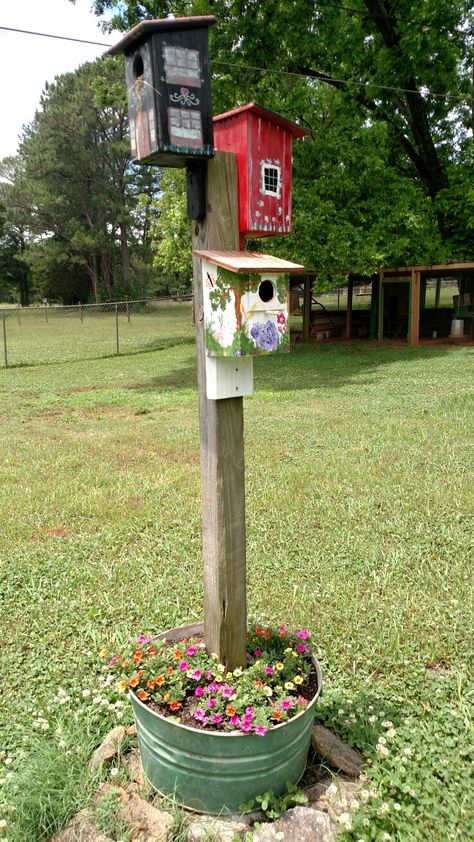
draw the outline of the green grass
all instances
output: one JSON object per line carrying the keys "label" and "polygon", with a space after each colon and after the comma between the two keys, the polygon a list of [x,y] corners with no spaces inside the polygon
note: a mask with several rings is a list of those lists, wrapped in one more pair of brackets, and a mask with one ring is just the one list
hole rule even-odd
{"label": "green grass", "polygon": [[[248,601],[252,616],[311,628],[325,676],[325,702],[317,715],[367,753],[370,796],[342,838],[443,840],[472,838],[468,782],[471,691],[467,679],[472,662],[473,448],[473,348],[400,348],[328,344],[315,347],[296,346],[288,357],[268,357],[255,361],[255,395],[245,400],[247,491]],[[87,723],[86,739],[105,730],[117,717],[98,678],[98,650],[142,631],[157,631],[202,617],[199,444],[194,346],[185,344],[144,354],[0,371],[1,519],[0,549],[1,707],[5,772],[12,776],[2,784],[4,809],[21,804],[21,816],[28,815],[19,781],[45,748],[59,752],[58,717],[64,732],[78,710]],[[37,838],[27,823],[15,824],[15,813],[5,813],[9,841],[24,842]],[[70,813],[70,799],[60,808],[55,799],[40,827],[54,828]],[[389,756],[379,758],[383,719],[393,722],[396,734],[388,739]]]}
{"label": "green grass", "polygon": [[[112,356],[117,354],[117,329],[119,353],[127,354],[141,351],[162,349],[183,342],[189,342],[195,337],[191,317],[191,302],[164,301],[145,305],[143,309],[132,301],[127,315],[124,304],[120,305],[117,322],[114,304],[104,304],[102,308],[90,306],[64,308],[60,307],[5,310],[6,321],[7,363],[11,367]],[[0,317],[1,361],[5,364],[3,325]]]}

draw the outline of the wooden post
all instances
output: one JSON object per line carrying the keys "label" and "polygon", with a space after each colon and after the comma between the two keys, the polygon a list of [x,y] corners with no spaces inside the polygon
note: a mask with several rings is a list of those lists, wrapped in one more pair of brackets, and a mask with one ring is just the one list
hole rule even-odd
{"label": "wooden post", "polygon": [[346,326],[346,338],[350,340],[352,333],[352,322],[353,300],[353,279],[350,277],[348,281],[347,296]]}
{"label": "wooden post", "polygon": [[[202,488],[204,579],[204,635],[208,651],[216,653],[227,670],[245,666],[246,623],[245,473],[244,468],[243,413],[243,397],[209,401],[206,396],[205,339],[203,309],[203,295],[201,259],[193,258],[193,264],[196,317]],[[237,165],[235,155],[218,151],[207,167],[207,203],[205,220],[193,222],[193,249],[214,250],[239,250]]]}
{"label": "wooden post", "polygon": [[443,279],[438,277],[436,280],[435,297],[434,308],[437,309],[439,308],[440,300],[441,284],[442,280]]}
{"label": "wooden post", "polygon": [[303,315],[303,341],[306,343],[310,341],[311,321],[312,297],[312,277],[308,275],[304,275],[304,292]]}
{"label": "wooden post", "polygon": [[410,321],[409,344],[413,346],[419,346],[420,307],[420,271],[412,270],[411,281],[410,310]]}

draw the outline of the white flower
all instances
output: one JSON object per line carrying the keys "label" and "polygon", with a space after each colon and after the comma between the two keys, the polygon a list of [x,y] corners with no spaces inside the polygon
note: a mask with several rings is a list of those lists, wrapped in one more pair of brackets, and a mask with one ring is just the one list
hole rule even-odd
{"label": "white flower", "polygon": [[412,748],[410,747],[406,747],[403,749],[403,753],[407,756],[410,756],[412,753]]}
{"label": "white flower", "polygon": [[91,691],[88,689],[84,689],[82,692],[83,699],[84,698],[89,698],[91,695]]}
{"label": "white flower", "polygon": [[376,752],[378,756],[381,760],[383,760],[387,758],[389,754],[389,751],[387,747],[381,744],[377,744],[376,748]]}
{"label": "white flower", "polygon": [[386,738],[382,736],[381,735],[378,739],[378,744],[385,745],[386,745]]}
{"label": "white flower", "polygon": [[383,842],[389,842],[391,839],[392,838],[388,832],[384,832],[382,839],[385,841]]}
{"label": "white flower", "polygon": [[389,720],[384,720],[381,724],[383,725],[381,726],[388,729],[393,728],[393,723]]}
{"label": "white flower", "polygon": [[401,810],[401,805],[397,802],[394,803],[394,808],[397,812]]}
{"label": "white flower", "polygon": [[338,821],[346,831],[347,829],[348,831],[352,829],[352,822],[350,813],[344,812],[339,815],[338,820]]}
{"label": "white flower", "polygon": [[11,757],[6,757],[4,760],[4,765],[8,766],[12,764],[13,760]]}
{"label": "white flower", "polygon": [[376,715],[372,715],[368,717],[368,722],[372,725],[373,725],[377,722],[378,718]]}
{"label": "white flower", "polygon": [[343,716],[345,714],[345,710],[342,708],[338,710],[338,714],[339,716]]}
{"label": "white flower", "polygon": [[116,767],[115,767],[110,770],[110,777],[117,777],[119,773],[119,769]]}
{"label": "white flower", "polygon": [[387,802],[383,802],[379,808],[378,812],[380,816],[384,816],[388,814],[390,809],[389,805]]}
{"label": "white flower", "polygon": [[369,801],[370,795],[369,791],[365,789],[364,789],[360,791],[359,796],[361,801],[365,803]]}
{"label": "white flower", "polygon": [[358,810],[360,806],[360,802],[356,799],[353,799],[350,803],[350,808],[352,812],[354,812]]}
{"label": "white flower", "polygon": [[387,730],[386,735],[388,739],[393,741],[394,740],[396,736],[396,732],[395,728],[389,728],[391,729]]}
{"label": "white flower", "polygon": [[273,695],[273,691],[271,687],[267,685],[265,685],[262,692],[268,697],[270,697]]}
{"label": "white flower", "polygon": [[1,819],[0,822],[0,828],[3,829],[7,826],[7,820],[5,819]]}
{"label": "white flower", "polygon": [[45,731],[49,730],[49,724],[47,721],[43,721],[41,724],[41,730]]}
{"label": "white flower", "polygon": [[59,748],[64,749],[66,747],[66,743],[65,740],[60,740],[58,744]]}

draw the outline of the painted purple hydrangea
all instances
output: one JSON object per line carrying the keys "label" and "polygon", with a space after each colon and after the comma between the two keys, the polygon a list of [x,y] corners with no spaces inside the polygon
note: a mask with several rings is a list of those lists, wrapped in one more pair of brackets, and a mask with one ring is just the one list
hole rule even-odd
{"label": "painted purple hydrangea", "polygon": [[269,320],[265,323],[257,323],[251,328],[250,333],[257,346],[261,348],[265,351],[272,351],[277,349],[279,344],[280,339],[278,329],[272,321]]}

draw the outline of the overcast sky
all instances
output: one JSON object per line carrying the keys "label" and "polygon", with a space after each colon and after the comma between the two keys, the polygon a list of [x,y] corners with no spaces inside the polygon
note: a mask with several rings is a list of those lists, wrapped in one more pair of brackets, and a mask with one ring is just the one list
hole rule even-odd
{"label": "overcast sky", "polygon": [[[52,81],[56,75],[77,69],[84,62],[93,60],[103,54],[107,48],[11,32],[0,29],[0,68],[1,102],[0,131],[0,158],[16,153],[19,135],[23,126],[32,120],[46,81]],[[66,0],[0,0],[0,26],[55,34],[112,44],[122,36],[117,32],[105,36],[98,25],[98,20],[90,11],[91,0],[77,0],[75,5]]]}

